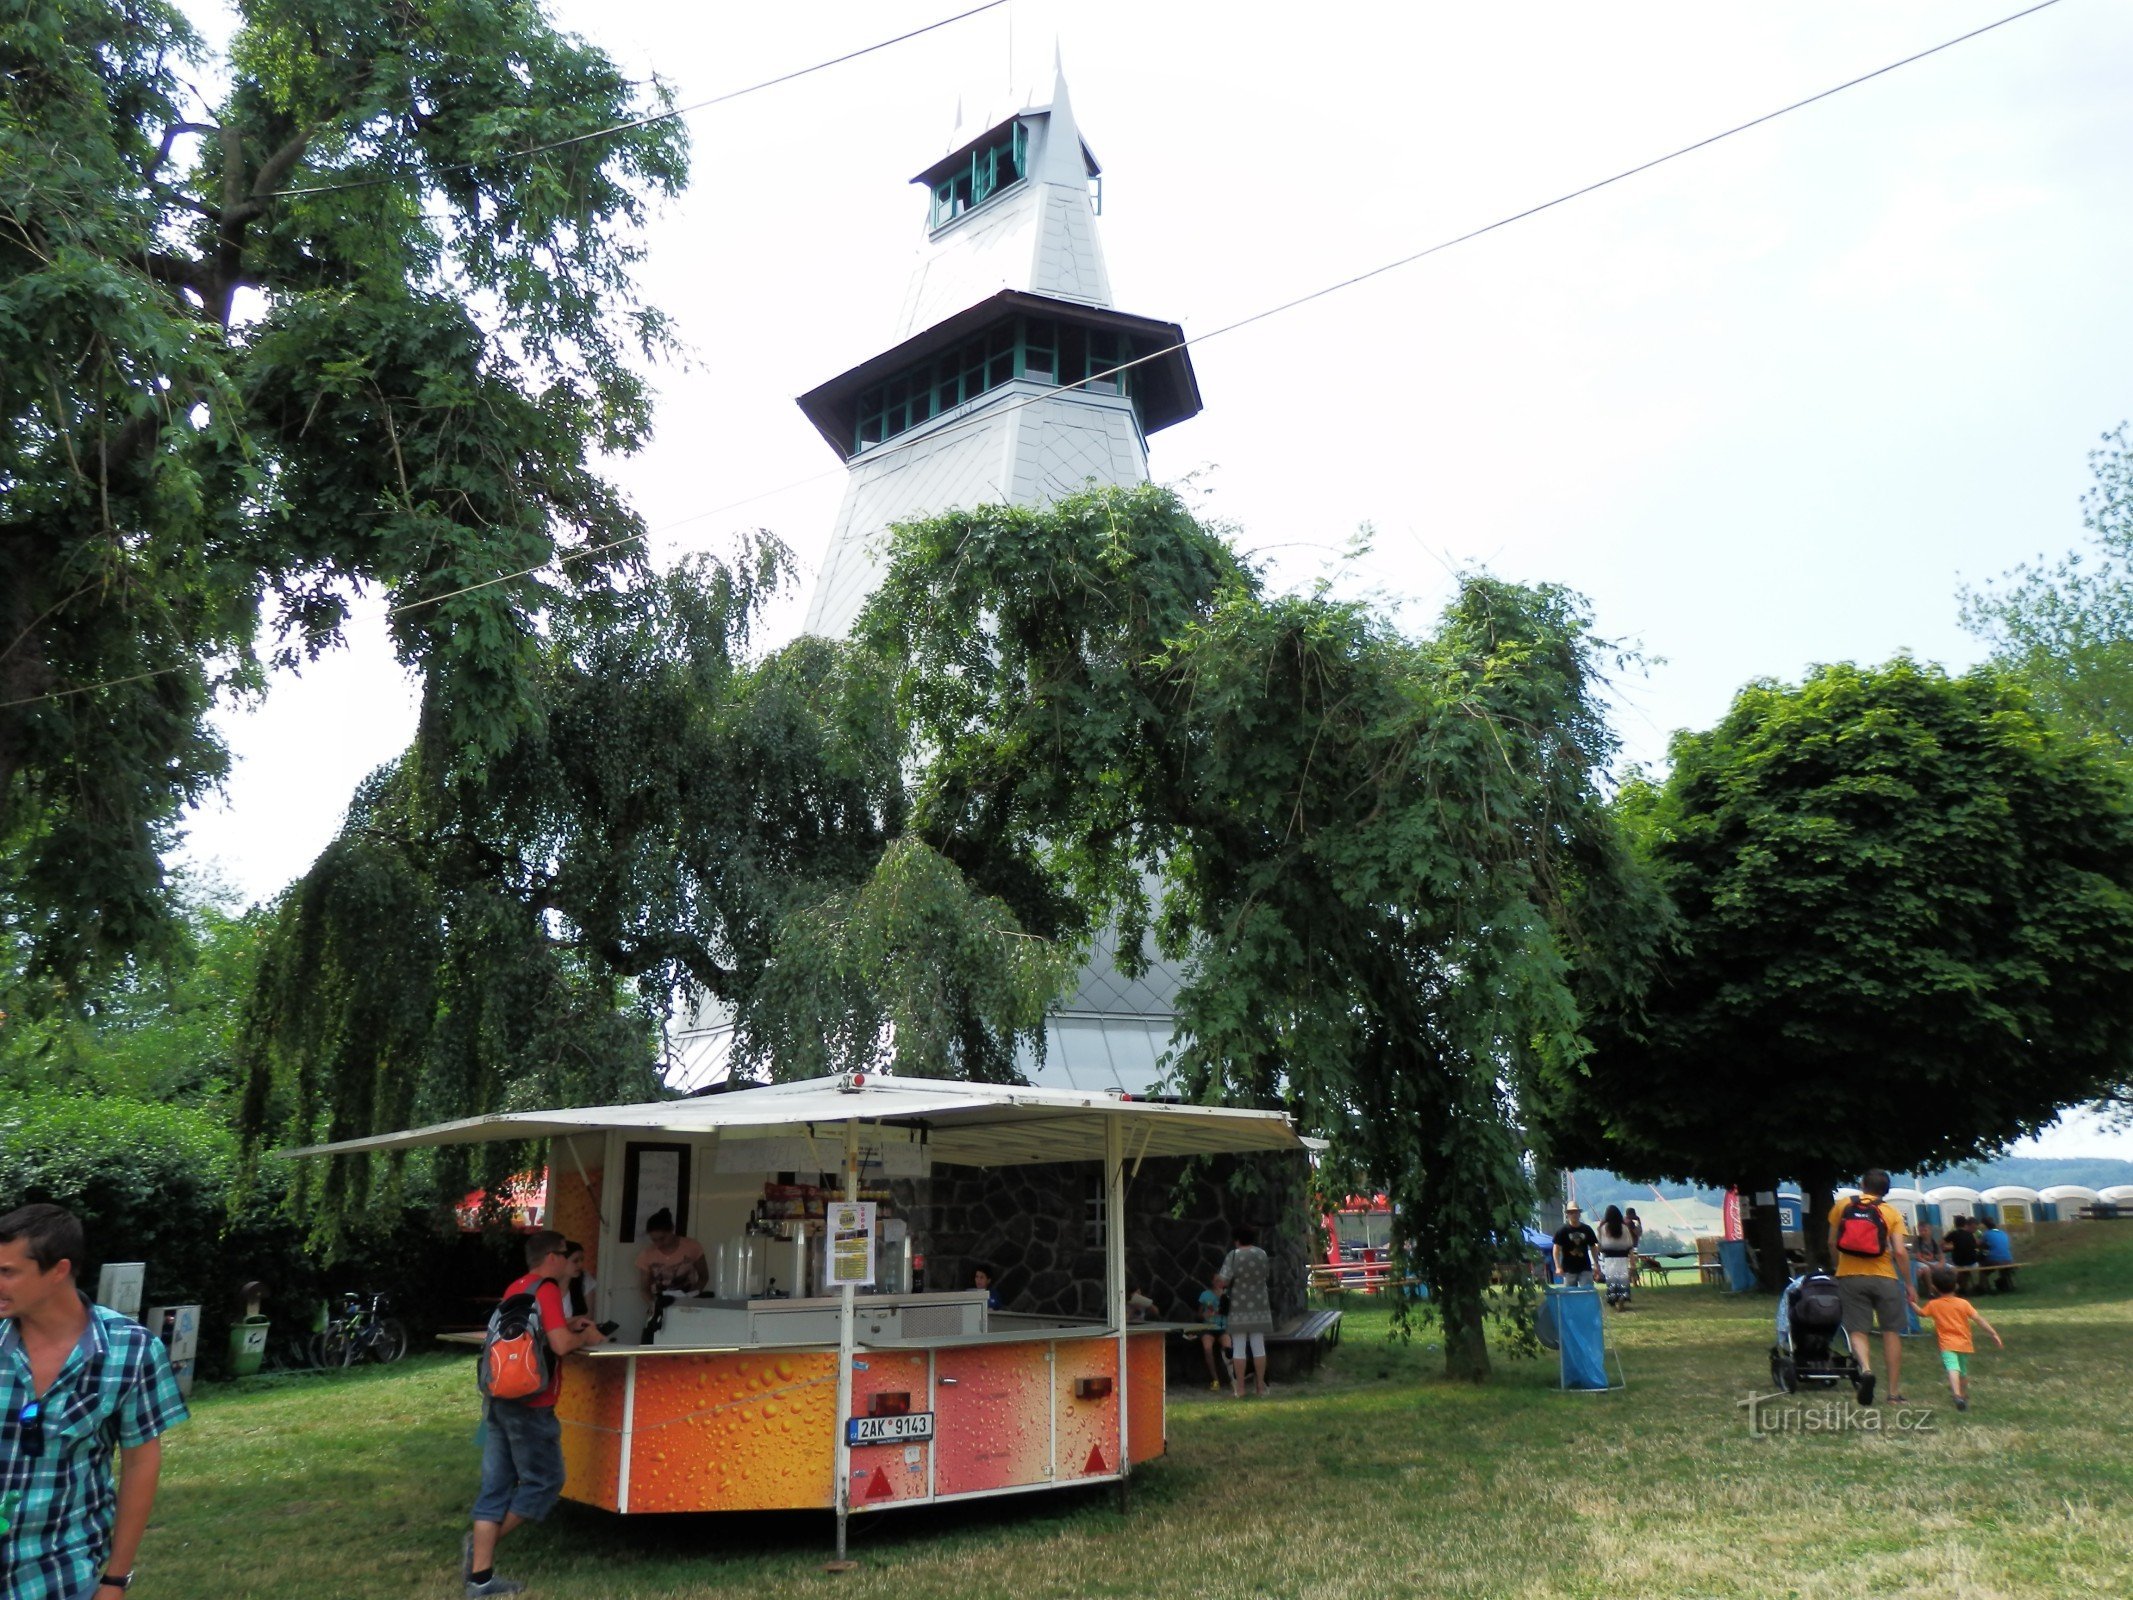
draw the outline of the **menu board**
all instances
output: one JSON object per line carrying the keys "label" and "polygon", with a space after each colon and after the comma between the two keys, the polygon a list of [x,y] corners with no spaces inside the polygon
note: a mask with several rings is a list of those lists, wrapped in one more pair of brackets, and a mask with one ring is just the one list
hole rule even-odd
{"label": "menu board", "polygon": [[871,1287],[875,1279],[875,1243],[877,1224],[877,1206],[875,1202],[834,1200],[828,1203],[827,1230],[829,1238],[827,1283],[831,1287]]}

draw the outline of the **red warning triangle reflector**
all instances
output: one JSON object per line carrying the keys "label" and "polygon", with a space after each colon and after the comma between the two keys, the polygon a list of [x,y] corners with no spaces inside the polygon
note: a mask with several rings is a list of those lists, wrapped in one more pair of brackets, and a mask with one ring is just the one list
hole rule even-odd
{"label": "red warning triangle reflector", "polygon": [[1100,1446],[1092,1446],[1084,1470],[1086,1474],[1095,1475],[1108,1473],[1109,1469],[1101,1453]]}
{"label": "red warning triangle reflector", "polygon": [[889,1479],[889,1475],[886,1469],[878,1468],[870,1476],[870,1480],[867,1488],[861,1497],[862,1501],[869,1501],[895,1497]]}

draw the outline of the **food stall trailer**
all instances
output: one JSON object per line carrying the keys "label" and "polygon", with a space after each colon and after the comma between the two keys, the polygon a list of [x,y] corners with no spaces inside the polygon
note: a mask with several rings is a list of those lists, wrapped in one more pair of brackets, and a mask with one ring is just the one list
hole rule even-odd
{"label": "food stall trailer", "polygon": [[[619,1513],[833,1509],[841,1558],[849,1514],[1123,1480],[1166,1447],[1164,1326],[1129,1323],[1123,1227],[1127,1189],[1144,1158],[1300,1150],[1291,1120],[1279,1113],[1153,1102],[1118,1095],[854,1073],[653,1103],[493,1115],[288,1152],[293,1156],[392,1151],[459,1143],[548,1140],[548,1225],[586,1245],[597,1319],[621,1324],[613,1342],[569,1355],[559,1409],[570,1499]],[[935,1164],[990,1167],[1057,1162],[1102,1163],[1106,1315],[1090,1319],[989,1310],[985,1292],[918,1284],[908,1218],[895,1216],[893,1179],[923,1179]],[[704,1248],[712,1281],[705,1292],[661,1307],[655,1329],[633,1262],[646,1220],[663,1209]]]}

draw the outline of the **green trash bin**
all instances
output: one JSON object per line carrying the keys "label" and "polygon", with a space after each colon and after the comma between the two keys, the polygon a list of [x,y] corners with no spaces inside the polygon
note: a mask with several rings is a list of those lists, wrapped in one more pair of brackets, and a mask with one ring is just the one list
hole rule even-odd
{"label": "green trash bin", "polygon": [[264,1360],[270,1323],[264,1316],[252,1315],[232,1325],[229,1346],[232,1374],[239,1377],[258,1374]]}

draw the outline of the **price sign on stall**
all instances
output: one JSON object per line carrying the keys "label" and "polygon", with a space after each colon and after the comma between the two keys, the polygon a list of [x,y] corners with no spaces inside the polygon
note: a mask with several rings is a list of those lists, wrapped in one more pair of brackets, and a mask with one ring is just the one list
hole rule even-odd
{"label": "price sign on stall", "polygon": [[833,1288],[844,1286],[867,1287],[873,1285],[875,1273],[876,1202],[838,1201],[829,1202],[827,1213],[829,1241],[827,1284]]}

